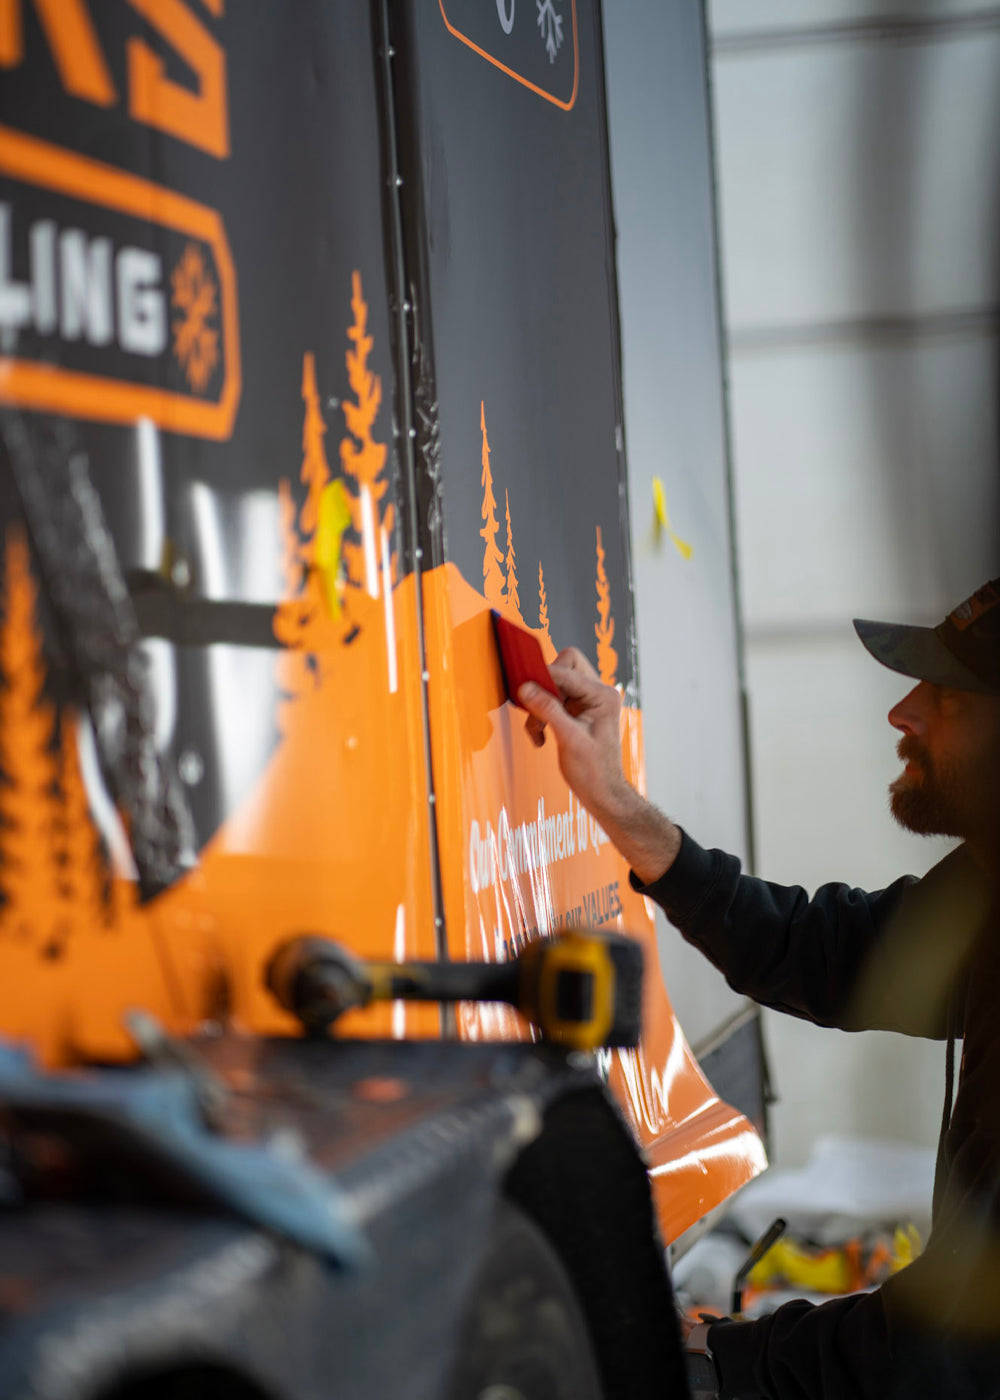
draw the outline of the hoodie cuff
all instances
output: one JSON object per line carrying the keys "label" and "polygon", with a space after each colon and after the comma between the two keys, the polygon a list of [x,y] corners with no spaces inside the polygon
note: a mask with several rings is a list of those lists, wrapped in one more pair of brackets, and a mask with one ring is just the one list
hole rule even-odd
{"label": "hoodie cuff", "polygon": [[704,849],[681,828],[681,848],[667,872],[652,883],[644,884],[631,870],[629,877],[632,888],[655,901],[669,914],[676,912],[679,916],[700,906],[704,899],[707,888],[717,875],[716,852]]}
{"label": "hoodie cuff", "polygon": [[708,1331],[708,1345],[715,1363],[720,1383],[719,1400],[751,1400],[762,1395],[754,1372],[754,1362],[759,1353],[761,1344],[758,1325],[752,1321],[744,1323],[723,1320],[712,1325]]}

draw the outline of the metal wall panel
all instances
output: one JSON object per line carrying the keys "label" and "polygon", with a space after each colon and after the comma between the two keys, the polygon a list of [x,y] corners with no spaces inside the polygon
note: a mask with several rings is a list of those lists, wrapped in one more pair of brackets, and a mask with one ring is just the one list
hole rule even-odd
{"label": "metal wall panel", "polygon": [[824,26],[832,27],[868,22],[995,16],[997,11],[995,0],[708,0],[709,26],[716,39],[756,35],[763,36],[769,32]]}
{"label": "metal wall panel", "polygon": [[979,336],[941,336],[910,343],[840,344],[734,356],[731,371],[731,401],[739,461],[737,513],[745,609],[750,639],[809,627],[847,629],[852,615],[929,618],[978,587],[994,567],[1000,504],[1000,427],[997,410],[997,358],[993,340]]}
{"label": "metal wall panel", "polygon": [[996,132],[1000,115],[1000,28],[972,35],[944,35],[936,42],[860,42],[718,53],[714,66],[724,266],[729,328],[736,348],[781,329],[890,317],[951,317],[997,304],[996,192],[1000,161]]}
{"label": "metal wall panel", "polygon": [[[919,874],[941,855],[945,842],[916,840],[891,825],[885,787],[896,772],[895,735],[883,718],[906,684],[870,661],[849,631],[851,615],[899,616],[932,623],[998,568],[997,306],[1000,301],[996,133],[1000,96],[1000,14],[997,7],[937,0],[923,4],[714,0],[712,14],[734,455],[760,874],[813,888],[831,878],[879,889],[905,870]],[[940,1056],[923,1046],[873,1034],[846,1040],[767,1014],[779,1100],[773,1119],[778,1162],[803,1161],[817,1132],[892,1133],[930,1144],[935,1138]]]}

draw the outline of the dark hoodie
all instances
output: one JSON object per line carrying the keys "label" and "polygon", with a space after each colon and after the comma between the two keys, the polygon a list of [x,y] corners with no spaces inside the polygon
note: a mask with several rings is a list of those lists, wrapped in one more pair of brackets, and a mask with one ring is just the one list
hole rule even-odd
{"label": "dark hoodie", "polygon": [[805,891],[741,875],[739,860],[718,850],[706,851],[684,833],[680,853],[668,873],[652,885],[632,884],[661,905],[671,922],[723,972],[731,987],[764,1005],[831,1028],[894,1030],[913,1035],[965,1039],[953,1111],[949,1081],[935,1183],[933,1228],[925,1251],[915,1263],[874,1292],[835,1299],[819,1306],[793,1301],[756,1322],[718,1322],[708,1333],[725,1400],[753,1397],[793,1400],[880,1400],[929,1396],[960,1400],[1000,1395],[1000,926],[989,908],[989,885],[962,846],[920,880],[907,876],[875,894],[831,883],[809,898]]}

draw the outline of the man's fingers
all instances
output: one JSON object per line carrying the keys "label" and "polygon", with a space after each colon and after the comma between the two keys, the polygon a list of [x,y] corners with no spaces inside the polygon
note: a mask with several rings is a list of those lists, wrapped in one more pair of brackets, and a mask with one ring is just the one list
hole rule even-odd
{"label": "man's fingers", "polygon": [[525,726],[525,731],[536,747],[543,747],[545,739],[545,723],[534,715],[529,714]]}
{"label": "man's fingers", "polygon": [[540,731],[546,723],[551,726],[558,740],[572,732],[576,723],[567,712],[562,703],[555,697],[535,683],[530,681],[523,683],[518,692],[518,700],[528,713],[537,721]]}
{"label": "man's fingers", "polygon": [[599,698],[603,687],[599,677],[588,665],[586,670],[567,662],[561,662],[559,658],[549,666],[550,675],[565,698],[575,700],[595,700]]}
{"label": "man's fingers", "polygon": [[599,680],[598,674],[585,654],[577,648],[572,646],[562,650],[557,656],[553,665],[568,669],[590,677],[594,680]]}

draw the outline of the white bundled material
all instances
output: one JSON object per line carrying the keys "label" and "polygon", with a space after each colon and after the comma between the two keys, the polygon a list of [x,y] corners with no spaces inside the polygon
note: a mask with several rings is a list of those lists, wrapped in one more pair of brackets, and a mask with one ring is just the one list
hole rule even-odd
{"label": "white bundled material", "polygon": [[929,1231],[935,1160],[935,1150],[894,1141],[859,1139],[830,1135],[818,1139],[806,1167],[769,1172],[749,1184],[734,1202],[728,1219],[749,1242],[758,1239],[777,1215],[786,1218],[791,1235],[823,1245],[837,1245],[869,1228],[913,1222],[925,1240]]}

